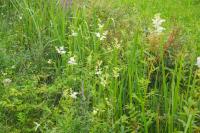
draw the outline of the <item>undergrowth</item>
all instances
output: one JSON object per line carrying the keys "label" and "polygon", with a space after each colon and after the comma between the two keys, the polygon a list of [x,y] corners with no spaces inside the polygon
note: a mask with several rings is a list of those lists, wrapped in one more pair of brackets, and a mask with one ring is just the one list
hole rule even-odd
{"label": "undergrowth", "polygon": [[39,0],[35,1],[25,0],[1,0],[0,3],[0,78],[1,82],[0,87],[0,129],[2,133],[40,132],[55,133],[53,132],[66,133],[107,133],[111,132],[130,133],[144,132],[156,133],[196,133],[200,132],[200,58],[198,57],[200,53],[200,41],[199,37],[200,21],[200,17],[198,12],[200,4],[198,0],[167,0],[152,1],[144,0],[112,0],[108,1],[102,0],[83,0],[79,1],[73,0],[72,3],[64,4],[64,1],[52,0]]}

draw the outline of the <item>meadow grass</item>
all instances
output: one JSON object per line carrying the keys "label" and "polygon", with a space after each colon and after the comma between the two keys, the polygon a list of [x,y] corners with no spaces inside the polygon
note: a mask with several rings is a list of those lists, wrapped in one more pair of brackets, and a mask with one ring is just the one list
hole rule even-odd
{"label": "meadow grass", "polygon": [[63,133],[110,133],[135,133],[139,132],[144,133],[200,133],[200,64],[196,58],[200,55],[200,16],[199,12],[200,0],[108,0],[75,0],[70,4],[63,4],[57,0],[0,0],[0,70],[1,74],[0,95],[0,132],[4,133],[39,132],[52,133],[56,132]]}

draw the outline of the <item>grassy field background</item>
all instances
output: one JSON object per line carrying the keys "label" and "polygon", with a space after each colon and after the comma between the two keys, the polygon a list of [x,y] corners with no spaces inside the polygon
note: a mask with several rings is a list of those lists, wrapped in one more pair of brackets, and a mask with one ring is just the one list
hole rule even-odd
{"label": "grassy field background", "polygon": [[[200,59],[197,58],[200,54],[200,0],[194,0],[77,0],[73,0],[72,3],[64,4],[56,0],[0,0],[0,7],[0,95],[0,132],[5,133],[30,133],[28,132],[48,133],[128,133],[200,133]],[[162,21],[162,33],[154,33],[154,24],[151,20]],[[160,18],[156,18],[159,12]]]}

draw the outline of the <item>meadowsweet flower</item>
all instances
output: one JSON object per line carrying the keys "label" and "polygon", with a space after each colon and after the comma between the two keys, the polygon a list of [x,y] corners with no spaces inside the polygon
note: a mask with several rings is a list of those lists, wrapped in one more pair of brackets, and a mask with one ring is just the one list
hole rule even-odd
{"label": "meadowsweet flower", "polygon": [[103,22],[99,19],[98,20],[98,27],[100,31],[104,26],[105,25],[101,23]]}
{"label": "meadowsweet flower", "polygon": [[71,92],[71,93],[70,97],[74,99],[77,99],[78,92]]}
{"label": "meadowsweet flower", "polygon": [[105,87],[107,85],[107,81],[104,77],[100,77],[100,81],[101,85]]}
{"label": "meadowsweet flower", "polygon": [[68,90],[64,90],[63,92],[63,96],[66,97],[70,94],[69,93]]}
{"label": "meadowsweet flower", "polygon": [[99,33],[95,33],[96,37],[100,38],[101,36],[102,35],[98,32]]}
{"label": "meadowsweet flower", "polygon": [[101,36],[100,39],[100,41],[102,41],[106,39],[106,37],[105,36]]}
{"label": "meadowsweet flower", "polygon": [[111,104],[109,99],[107,98],[105,98],[106,103],[108,106],[112,106],[112,104]]}
{"label": "meadowsweet flower", "polygon": [[100,30],[101,29],[105,26],[104,25],[99,23],[98,25]]}
{"label": "meadowsweet flower", "polygon": [[197,57],[197,61],[196,65],[197,65],[199,69],[200,67],[200,57]]}
{"label": "meadowsweet flower", "polygon": [[22,16],[19,16],[19,19],[22,20]]}
{"label": "meadowsweet flower", "polygon": [[75,65],[77,64],[75,58],[76,57],[70,57],[68,63],[68,64]]}
{"label": "meadowsweet flower", "polygon": [[114,41],[115,41],[114,46],[114,48],[119,49],[121,48],[121,44],[119,42],[117,38],[115,38]]}
{"label": "meadowsweet flower", "polygon": [[98,115],[97,114],[99,110],[97,109],[93,109],[93,110],[92,114],[94,115]]}
{"label": "meadowsweet flower", "polygon": [[50,58],[47,63],[50,64],[52,64],[52,60]]}
{"label": "meadowsweet flower", "polygon": [[157,15],[156,13],[153,20],[152,18],[153,24],[155,27],[155,28],[161,26],[164,21],[165,23],[165,20],[161,18],[159,12]]}
{"label": "meadowsweet flower", "polygon": [[154,28],[153,33],[157,33],[158,34],[162,33],[165,29],[166,28],[162,27],[162,23],[166,22],[164,21],[166,20],[161,18],[159,12],[157,15],[156,13],[153,19],[152,18],[153,26]]}
{"label": "meadowsweet flower", "polygon": [[113,69],[113,76],[114,78],[118,78],[119,77],[119,73],[120,69],[116,67]]}
{"label": "meadowsweet flower", "polygon": [[96,67],[96,70],[95,74],[97,75],[101,75],[102,74],[102,70],[99,68],[97,69]]}
{"label": "meadowsweet flower", "polygon": [[59,47],[55,47],[56,50],[58,54],[62,54],[61,55],[66,53],[66,52],[63,46]]}
{"label": "meadowsweet flower", "polygon": [[100,41],[102,41],[106,39],[106,35],[108,34],[108,31],[103,32],[102,34],[98,32],[99,33],[95,33],[96,37],[100,39]]}
{"label": "meadowsweet flower", "polygon": [[76,31],[75,33],[73,29],[72,31],[72,33],[73,34],[69,35],[74,37],[78,36],[78,33]]}
{"label": "meadowsweet flower", "polygon": [[95,115],[97,114],[97,110],[93,110],[92,114]]}
{"label": "meadowsweet flower", "polygon": [[106,32],[103,32],[103,36],[106,36],[108,33],[108,31],[104,31]]}
{"label": "meadowsweet flower", "polygon": [[7,86],[11,84],[12,80],[8,78],[7,78],[2,81],[5,87],[6,86]]}
{"label": "meadowsweet flower", "polygon": [[105,40],[108,33],[108,31],[105,31],[100,38],[101,41]]}
{"label": "meadowsweet flower", "polygon": [[107,73],[105,74],[100,77],[100,84],[105,87],[108,83],[108,79],[109,75]]}
{"label": "meadowsweet flower", "polygon": [[106,50],[108,51],[106,52],[112,52],[113,50],[114,49],[110,46],[107,46]]}
{"label": "meadowsweet flower", "polygon": [[97,75],[101,75],[102,74],[102,70],[101,66],[102,62],[101,60],[99,61],[98,59],[97,64],[95,70],[95,74]]}

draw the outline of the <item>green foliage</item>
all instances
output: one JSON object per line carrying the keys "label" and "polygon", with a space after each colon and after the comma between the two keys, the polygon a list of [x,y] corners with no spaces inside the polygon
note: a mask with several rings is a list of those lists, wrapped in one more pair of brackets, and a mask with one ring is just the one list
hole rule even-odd
{"label": "green foliage", "polygon": [[[112,0],[108,1],[104,0],[85,0],[79,1],[74,0],[72,5],[66,6],[57,0],[0,0],[0,7],[0,82],[0,128],[1,132],[19,133],[24,132],[52,133],[56,132],[63,133],[69,132],[74,133],[109,133],[116,132],[125,133],[150,132],[165,133],[180,132],[187,133],[200,132],[200,71],[196,63],[196,59],[200,53],[198,1],[188,0],[176,1],[178,0],[161,0],[157,1],[139,0]],[[160,22],[164,17],[162,28],[158,21],[155,25],[156,13],[160,13]],[[161,33],[154,32],[156,27],[161,28]],[[166,30],[162,30],[163,26]]]}

